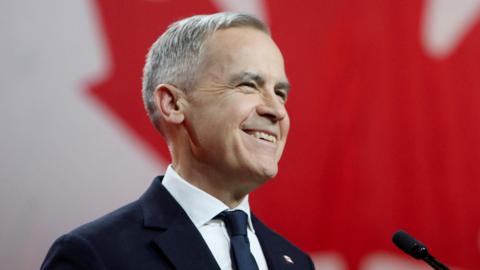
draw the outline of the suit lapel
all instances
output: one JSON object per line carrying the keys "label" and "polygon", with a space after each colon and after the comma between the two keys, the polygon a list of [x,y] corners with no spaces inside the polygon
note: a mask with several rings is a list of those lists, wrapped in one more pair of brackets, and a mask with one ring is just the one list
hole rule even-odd
{"label": "suit lapel", "polygon": [[154,239],[155,244],[160,248],[177,270],[205,269],[216,269],[220,270],[214,258],[205,242],[200,234],[193,224],[188,224],[178,219],[174,222],[173,222],[171,227]]}
{"label": "suit lapel", "polygon": [[159,231],[155,235],[153,241],[156,245],[174,266],[177,270],[187,270],[196,269],[203,270],[220,269],[202,236],[184,211],[175,200],[161,184],[162,177],[157,177],[154,181],[151,186],[140,199],[144,217],[144,225],[147,229]]}
{"label": "suit lapel", "polygon": [[[263,252],[266,259],[269,270],[289,270],[296,269],[296,266],[288,253],[288,250],[284,248],[280,241],[278,241],[279,236],[276,235],[261,222],[252,214],[252,222],[255,229],[255,232],[259,240]],[[292,263],[289,261],[292,260]]]}

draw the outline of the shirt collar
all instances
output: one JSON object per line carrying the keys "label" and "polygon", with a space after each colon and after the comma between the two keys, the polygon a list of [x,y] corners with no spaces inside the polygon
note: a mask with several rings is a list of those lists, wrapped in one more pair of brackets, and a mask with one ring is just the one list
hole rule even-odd
{"label": "shirt collar", "polygon": [[223,211],[242,210],[248,215],[248,226],[251,231],[254,232],[253,224],[252,224],[249,204],[247,195],[237,207],[231,209],[225,204],[223,202],[202,190],[191,184],[180,176],[174,169],[171,163],[167,168],[165,175],[162,181],[163,185],[180,205],[184,210],[192,221],[194,225],[198,228],[206,224],[216,216]]}

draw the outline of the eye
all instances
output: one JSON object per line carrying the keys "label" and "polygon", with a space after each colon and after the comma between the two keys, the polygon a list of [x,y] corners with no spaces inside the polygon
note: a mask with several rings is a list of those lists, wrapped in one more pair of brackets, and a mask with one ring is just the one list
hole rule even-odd
{"label": "eye", "polygon": [[275,90],[275,94],[284,102],[286,102],[287,98],[287,94],[286,91],[282,90]]}
{"label": "eye", "polygon": [[255,83],[251,82],[243,82],[239,84],[238,87],[246,87],[250,88],[257,89],[257,87]]}

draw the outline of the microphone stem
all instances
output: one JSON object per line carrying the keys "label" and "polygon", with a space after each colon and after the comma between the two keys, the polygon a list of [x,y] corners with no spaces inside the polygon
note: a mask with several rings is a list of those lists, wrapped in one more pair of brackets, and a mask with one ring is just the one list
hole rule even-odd
{"label": "microphone stem", "polygon": [[425,257],[424,256],[423,260],[430,265],[433,269],[438,270],[448,270],[450,269],[443,264],[435,259],[433,256],[429,255]]}

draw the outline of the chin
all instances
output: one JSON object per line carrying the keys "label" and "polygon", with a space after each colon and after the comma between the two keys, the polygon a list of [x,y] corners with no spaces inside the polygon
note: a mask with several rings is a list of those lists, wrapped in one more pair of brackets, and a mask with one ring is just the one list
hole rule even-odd
{"label": "chin", "polygon": [[277,164],[272,164],[269,166],[264,166],[258,170],[258,174],[260,179],[262,179],[263,182],[265,182],[276,176],[278,172],[278,168]]}
{"label": "chin", "polygon": [[254,168],[250,167],[248,174],[243,174],[244,187],[248,190],[247,194],[248,193],[255,190],[260,187],[272,178],[275,177],[278,171],[276,166],[263,166],[259,167],[257,163],[257,166]]}
{"label": "chin", "polygon": [[243,178],[252,183],[254,183],[258,186],[266,182],[277,175],[278,171],[278,164],[277,159],[271,156],[266,156],[261,153],[248,160],[243,165],[243,173],[244,177]]}
{"label": "chin", "polygon": [[269,179],[270,179],[276,176],[278,172],[278,168],[274,167],[276,168],[271,168],[267,169],[264,171],[264,175]]}

